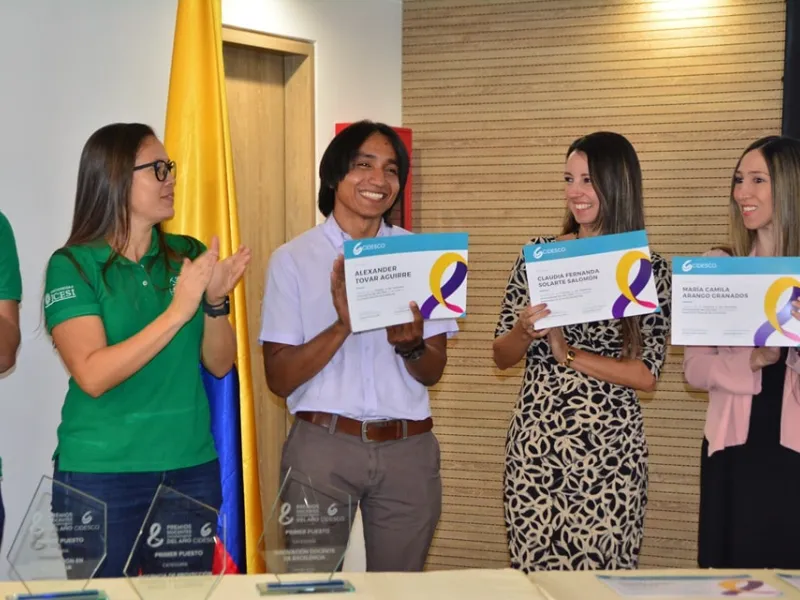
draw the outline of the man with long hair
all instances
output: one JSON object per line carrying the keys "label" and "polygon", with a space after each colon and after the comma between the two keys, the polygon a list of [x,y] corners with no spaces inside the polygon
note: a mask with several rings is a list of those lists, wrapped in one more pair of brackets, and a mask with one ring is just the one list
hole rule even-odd
{"label": "man with long hair", "polygon": [[[387,222],[387,216],[403,193],[409,169],[408,153],[394,130],[386,125],[364,121],[352,125],[335,137],[321,159],[319,208],[326,221],[279,248],[271,258],[263,303],[261,339],[268,387],[283,399],[296,419],[283,450],[281,470],[296,469],[321,487],[338,488],[362,508],[368,571],[422,571],[441,510],[440,456],[430,411],[427,388],[440,380],[447,361],[446,339],[458,330],[454,320],[424,322],[418,307],[412,304],[413,322],[361,333],[351,332],[341,252],[345,240],[405,235],[410,233]],[[346,538],[336,545],[346,547]]]}

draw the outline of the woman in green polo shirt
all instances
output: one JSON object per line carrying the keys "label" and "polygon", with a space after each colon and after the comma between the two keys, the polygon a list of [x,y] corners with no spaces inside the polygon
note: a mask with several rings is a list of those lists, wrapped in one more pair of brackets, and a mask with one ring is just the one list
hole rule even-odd
{"label": "woman in green polo shirt", "polygon": [[[19,305],[22,294],[22,285],[19,261],[13,229],[4,214],[0,211],[0,374],[9,370],[14,366],[18,349],[20,344]],[[5,518],[4,505],[0,494],[0,546],[3,538]],[[2,477],[2,463],[0,458],[0,477]]]}
{"label": "woman in green polo shirt", "polygon": [[[245,248],[220,262],[216,237],[207,249],[196,239],[163,233],[159,223],[173,216],[174,164],[150,127],[140,124],[113,124],[97,130],[85,144],[80,160],[72,228],[66,245],[51,256],[47,270],[44,303],[46,326],[70,376],[55,453],[54,479],[107,503],[107,557],[97,577],[120,577],[158,486],[162,483],[214,508],[221,506],[219,466],[210,428],[210,413],[199,364],[220,378],[234,366],[236,340],[228,319],[228,295],[240,279],[251,256]],[[55,512],[70,512],[70,496],[54,485],[53,503]]]}

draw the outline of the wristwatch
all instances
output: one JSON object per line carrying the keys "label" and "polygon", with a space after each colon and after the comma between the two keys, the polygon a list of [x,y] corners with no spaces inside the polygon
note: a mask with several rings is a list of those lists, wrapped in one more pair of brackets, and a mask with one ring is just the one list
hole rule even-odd
{"label": "wristwatch", "polygon": [[402,351],[397,347],[395,347],[395,353],[402,357],[405,361],[413,362],[417,360],[425,353],[426,349],[426,345],[423,339],[419,345],[409,350]]}
{"label": "wristwatch", "polygon": [[566,352],[566,356],[564,362],[563,361],[563,366],[568,367],[570,367],[571,363],[575,358],[575,352],[570,348],[568,348]]}
{"label": "wristwatch", "polygon": [[213,318],[222,316],[226,316],[230,314],[230,305],[229,298],[227,295],[221,304],[215,305],[210,305],[206,300],[204,295],[202,302],[203,313]]}

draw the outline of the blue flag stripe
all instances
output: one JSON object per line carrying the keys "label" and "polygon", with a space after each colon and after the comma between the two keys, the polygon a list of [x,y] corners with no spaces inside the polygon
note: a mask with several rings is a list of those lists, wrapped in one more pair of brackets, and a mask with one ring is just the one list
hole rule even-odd
{"label": "blue flag stripe", "polygon": [[239,407],[239,391],[238,374],[235,366],[227,375],[220,379],[213,376],[201,365],[202,378],[210,404],[212,434],[219,457],[222,492],[222,504],[220,512],[220,526],[225,523],[221,538],[229,555],[239,569],[239,573],[246,573],[245,531],[240,412]]}

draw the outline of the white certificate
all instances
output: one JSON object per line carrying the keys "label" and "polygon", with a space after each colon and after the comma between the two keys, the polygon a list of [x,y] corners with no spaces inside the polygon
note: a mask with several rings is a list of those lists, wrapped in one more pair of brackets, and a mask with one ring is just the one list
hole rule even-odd
{"label": "white certificate", "polygon": [[344,245],[346,288],[352,331],[359,332],[413,321],[413,315],[409,307],[409,302],[416,302],[424,319],[445,319],[460,318],[466,316],[468,256],[468,233],[432,233],[384,237],[346,241]]}
{"label": "white certificate", "polygon": [[791,316],[791,302],[800,298],[800,257],[696,257],[676,256],[673,260],[672,307],[672,326],[671,341],[673,345],[734,346],[800,346],[800,322]]}
{"label": "white certificate", "polygon": [[536,245],[527,245],[523,248],[531,305],[546,303],[552,314],[536,322],[538,329],[646,314],[658,311],[658,297],[654,281],[646,232],[641,230],[627,233],[607,235]]}
{"label": "white certificate", "polygon": [[783,595],[781,591],[756,578],[752,578],[747,575],[715,576],[700,575],[696,576],[615,576],[597,575],[598,579],[610,587],[622,597],[658,597],[662,598],[673,597],[735,597],[739,598],[750,597],[779,597]]}

